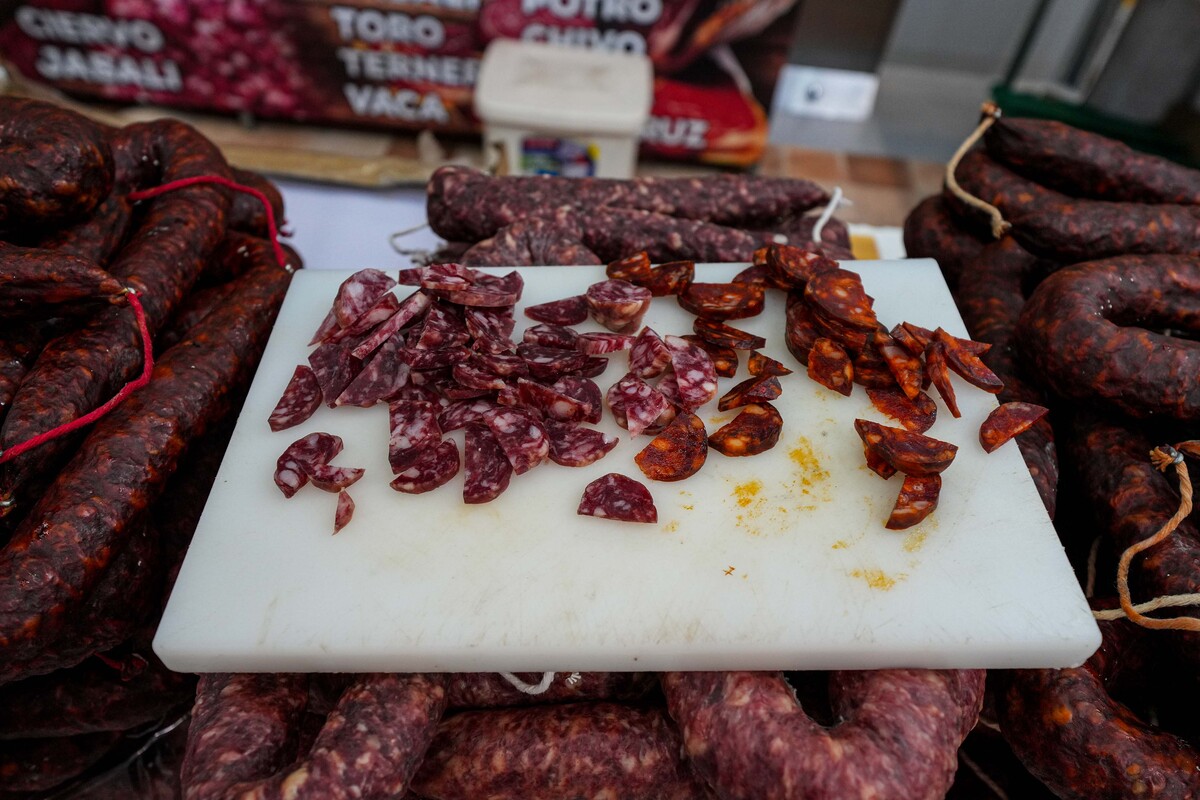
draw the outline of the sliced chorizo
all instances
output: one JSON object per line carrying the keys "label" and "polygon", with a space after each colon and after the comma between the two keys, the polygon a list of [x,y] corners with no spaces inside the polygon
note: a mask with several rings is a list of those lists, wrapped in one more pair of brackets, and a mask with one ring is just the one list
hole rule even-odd
{"label": "sliced chorizo", "polygon": [[720,428],[709,437],[709,446],[728,457],[737,457],[757,455],[772,448],[777,444],[783,428],[783,419],[777,410],[769,402],[747,405],[735,418]]}
{"label": "sliced chorizo", "polygon": [[942,484],[941,475],[925,475],[927,476],[906,475],[895,504],[885,524],[886,528],[893,530],[903,530],[918,524],[928,517],[936,508]]}
{"label": "sliced chorizo", "polygon": [[705,463],[708,449],[708,436],[703,421],[695,414],[686,412],[679,415],[641,451],[635,457],[635,462],[648,479],[660,481],[676,481],[686,479],[699,471]]}
{"label": "sliced chorizo", "polygon": [[902,429],[885,426],[867,420],[857,419],[854,427],[865,445],[898,470],[906,475],[921,476],[935,475],[944,471],[954,460],[958,449],[956,445]]}

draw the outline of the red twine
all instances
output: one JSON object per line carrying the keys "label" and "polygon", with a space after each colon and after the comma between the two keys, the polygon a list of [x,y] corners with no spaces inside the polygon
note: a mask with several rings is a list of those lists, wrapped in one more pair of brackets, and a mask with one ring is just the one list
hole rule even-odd
{"label": "red twine", "polygon": [[50,440],[60,437],[100,419],[122,402],[135,391],[149,383],[154,366],[152,340],[146,321],[144,311],[136,292],[127,288],[125,295],[133,311],[142,340],[144,361],[142,375],[128,383],[109,401],[84,416],[37,435],[32,438],[0,452],[0,463],[6,462]]}
{"label": "red twine", "polygon": [[268,225],[269,238],[279,266],[289,272],[293,271],[288,265],[288,259],[279,242],[279,231],[269,199],[261,191],[220,176],[196,176],[177,180],[148,189],[131,192],[128,196],[133,202],[155,197],[173,190],[199,184],[214,184],[253,196],[263,205]]}

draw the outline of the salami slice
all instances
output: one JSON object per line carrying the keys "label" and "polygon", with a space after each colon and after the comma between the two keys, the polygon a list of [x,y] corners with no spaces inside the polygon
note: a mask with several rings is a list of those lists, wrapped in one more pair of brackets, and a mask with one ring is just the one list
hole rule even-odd
{"label": "salami slice", "polygon": [[711,344],[741,350],[756,350],[765,346],[766,342],[763,337],[751,334],[718,321],[697,318],[693,324],[693,329],[696,335]]}
{"label": "salami slice", "polygon": [[694,279],[694,262],[689,260],[664,263],[651,269],[649,277],[641,281],[634,281],[649,290],[652,296],[659,297],[682,294],[690,286]]}
{"label": "salami slice", "polygon": [[378,325],[383,323],[397,312],[401,305],[401,301],[394,293],[386,292],[367,310],[362,314],[349,326],[336,330],[326,338],[324,342],[337,342],[354,337],[362,337]]}
{"label": "salami slice", "polygon": [[842,269],[835,269],[812,276],[804,288],[804,297],[818,312],[833,320],[839,321],[849,326],[863,331],[874,332],[879,325],[873,310],[873,300],[866,293],[858,273]]}
{"label": "salami slice", "polygon": [[469,360],[478,368],[501,377],[518,377],[527,375],[529,370],[528,364],[516,354],[506,353],[494,353],[475,351]]}
{"label": "salami slice", "polygon": [[274,479],[276,484],[286,497],[290,498],[309,481],[305,465],[328,464],[343,448],[343,440],[338,436],[322,432],[316,432],[299,439],[288,446],[278,459]]}
{"label": "salami slice", "polygon": [[867,420],[856,419],[855,428],[865,445],[873,450],[893,467],[907,475],[925,476],[941,473],[952,463],[957,452],[957,446],[916,433],[875,423]]}
{"label": "salami slice", "polygon": [[541,347],[553,348],[570,350],[577,349],[577,341],[580,335],[575,331],[561,325],[543,323],[526,328],[522,337],[523,342]]}
{"label": "salami slice", "polygon": [[440,412],[437,418],[440,429],[443,433],[464,428],[473,423],[481,423],[486,413],[499,406],[495,401],[487,397],[465,399],[454,402]]}
{"label": "salami slice", "polygon": [[629,363],[630,371],[643,379],[655,377],[662,374],[671,364],[669,349],[658,334],[652,328],[646,327],[638,335],[630,348]]}
{"label": "salami slice", "polygon": [[898,494],[896,503],[884,527],[893,530],[903,530],[918,524],[929,516],[936,508],[942,484],[941,475],[934,474],[926,476],[907,475]]}
{"label": "salami slice", "polygon": [[618,473],[609,473],[593,481],[586,486],[577,510],[577,514],[629,522],[650,523],[657,523],[657,511],[649,490],[641,483]]}
{"label": "salami slice", "polygon": [[471,363],[463,363],[452,366],[452,376],[461,386],[478,390],[495,391],[504,389],[508,384],[504,378]]}
{"label": "salami slice", "polygon": [[473,352],[460,345],[429,349],[405,348],[402,353],[403,360],[412,370],[425,371],[454,366],[472,359]]}
{"label": "salami slice", "polygon": [[467,344],[471,339],[465,324],[455,311],[441,303],[433,303],[421,322],[420,334],[413,347],[419,350],[435,350]]}
{"label": "salami slice", "polygon": [[578,369],[570,371],[568,374],[588,378],[593,378],[597,377],[605,372],[609,364],[609,360],[604,358],[590,356],[585,359],[583,366]]}
{"label": "salami slice", "polygon": [[676,481],[686,479],[700,470],[706,460],[708,448],[708,436],[703,422],[696,414],[682,413],[635,456],[635,462],[648,479],[660,481]]}
{"label": "salami slice", "polygon": [[518,355],[528,364],[531,377],[540,380],[555,380],[561,376],[581,370],[587,365],[589,357],[578,350],[544,347],[523,342],[517,349]]}
{"label": "salami slice", "polygon": [[618,423],[627,429],[632,436],[637,436],[656,423],[662,415],[670,406],[666,397],[660,392],[632,373],[628,373],[609,389],[606,399]]}
{"label": "salami slice", "polygon": [[399,399],[389,404],[389,423],[390,427],[389,448],[389,462],[394,474],[399,474],[415,458],[441,441],[442,432],[438,424],[439,406],[435,403],[427,400]]}
{"label": "salami slice", "polygon": [[387,402],[408,383],[410,367],[401,356],[398,337],[392,337],[375,350],[360,372],[350,383],[334,403],[338,406],[349,406],[370,407],[379,402]]}
{"label": "salami slice", "polygon": [[622,280],[637,284],[649,279],[651,275],[651,260],[647,252],[643,251],[626,257],[612,261],[606,266],[606,275],[611,279]]}
{"label": "salami slice", "polygon": [[831,390],[850,397],[853,388],[854,374],[853,363],[844,349],[838,343],[823,337],[816,340],[808,354],[808,374],[811,379]]}
{"label": "salami slice", "polygon": [[337,493],[357,482],[366,473],[363,468],[338,467],[325,463],[316,463],[300,462],[302,467],[314,486],[326,492]]}
{"label": "salami slice", "polygon": [[492,501],[505,491],[509,485],[513,469],[503,450],[486,424],[474,422],[466,425],[464,444],[464,480],[463,499],[465,504],[480,504]]}
{"label": "salami slice", "polygon": [[693,283],[678,297],[678,305],[696,316],[713,320],[741,319],[756,316],[762,312],[764,304],[764,291],[761,285],[742,283]]}
{"label": "salami slice", "polygon": [[601,422],[603,411],[603,398],[598,385],[589,378],[571,375],[567,375],[560,378],[553,384],[553,388],[560,393],[579,401],[584,407],[584,413],[583,422],[595,424]]}
{"label": "salami slice", "polygon": [[956,395],[951,380],[944,345],[940,342],[934,341],[926,348],[925,359],[925,372],[954,418],[962,417],[957,404]]}
{"label": "salami slice", "polygon": [[753,376],[771,375],[780,376],[791,374],[793,372],[780,362],[757,351],[752,351],[747,361],[748,372]]}
{"label": "salami slice", "polygon": [[291,378],[277,404],[269,416],[268,422],[272,431],[278,432],[305,422],[319,408],[322,398],[320,387],[311,368],[306,365],[297,365]]}
{"label": "salami slice", "polygon": [[663,339],[670,351],[673,368],[678,387],[678,398],[682,406],[688,410],[695,410],[715,397],[718,385],[713,361],[707,352],[696,344],[680,337],[668,336]]}
{"label": "salami slice", "polygon": [[546,418],[562,422],[582,422],[589,414],[589,408],[583,402],[552,387],[522,378],[517,379],[518,398],[523,406],[537,410]]}
{"label": "salami slice", "polygon": [[434,490],[448,482],[457,474],[460,468],[460,461],[457,446],[453,440],[447,439],[424,449],[398,473],[396,478],[388,485],[397,491],[408,494],[419,494]]}
{"label": "salami slice", "polygon": [[[508,343],[515,327],[515,318],[511,307],[482,308],[478,307],[465,307],[464,312],[464,321],[470,336],[476,340],[476,349],[485,349],[489,352],[502,352],[514,350],[516,346]],[[490,343],[508,344],[507,348],[498,350],[491,347],[478,347],[479,340],[485,340]]]}
{"label": "salami slice", "polygon": [[320,388],[323,402],[331,408],[336,406],[336,401],[357,374],[362,365],[361,361],[351,354],[357,342],[352,340],[344,343],[327,342],[319,346],[309,354],[308,361]]}
{"label": "salami slice", "polygon": [[918,392],[917,396],[911,399],[897,388],[867,388],[866,392],[873,406],[884,415],[898,421],[907,430],[917,433],[925,433],[936,421],[937,406],[935,401],[923,392]]}
{"label": "salami slice", "polygon": [[769,403],[746,405],[738,416],[709,436],[709,446],[726,456],[733,457],[752,456],[766,451],[774,447],[782,433],[783,419],[774,406]]}
{"label": "salami slice", "polygon": [[649,290],[623,280],[612,279],[592,284],[585,294],[592,318],[599,324],[609,330],[618,333],[631,333],[637,330],[652,300],[652,296]]}
{"label": "salami slice", "polygon": [[324,342],[328,337],[340,329],[336,315],[331,308],[308,343],[310,346]]}
{"label": "salami slice", "polygon": [[563,326],[580,324],[588,318],[588,306],[586,297],[582,294],[558,300],[526,307],[523,313],[528,317],[539,322]]}
{"label": "salami slice", "polygon": [[581,467],[589,465],[602,458],[618,444],[617,438],[597,430],[578,426],[550,421],[545,424],[550,445],[549,456],[554,463],[568,467]]}
{"label": "salami slice", "polygon": [[379,269],[364,269],[353,274],[340,285],[334,300],[332,310],[339,326],[343,328],[350,326],[384,294],[398,283]]}
{"label": "salami slice", "polygon": [[608,354],[631,349],[634,337],[626,334],[606,333],[584,333],[578,335],[575,345],[578,350],[592,356]]}
{"label": "salami slice", "polygon": [[519,302],[523,289],[524,281],[519,272],[513,271],[502,277],[498,278],[482,273],[478,274],[475,285],[467,288],[451,292],[441,293],[442,298],[454,304],[468,306],[476,306],[494,308],[499,307],[512,306]]}
{"label": "salami slice", "polygon": [[380,325],[351,351],[355,358],[364,359],[384,342],[426,313],[432,304],[432,298],[423,292],[418,291],[402,301],[397,311]]}
{"label": "salami slice", "polygon": [[523,474],[540,464],[549,456],[549,441],[543,424],[527,410],[513,407],[503,407],[491,411],[485,414],[484,420],[504,452],[517,475]]}
{"label": "salami slice", "polygon": [[352,519],[355,508],[355,503],[349,493],[343,490],[339,492],[336,507],[333,535],[337,535]]}
{"label": "salami slice", "polygon": [[718,411],[725,411],[748,404],[774,400],[781,395],[782,390],[778,377],[768,375],[748,378],[731,388],[718,402]]}
{"label": "salami slice", "polygon": [[1048,413],[1048,409],[1042,406],[1024,402],[1015,401],[1002,404],[992,410],[981,425],[979,433],[979,441],[985,452],[991,453],[1014,437],[1027,430],[1040,419]]}
{"label": "salami slice", "polygon": [[446,291],[451,292],[465,289],[475,284],[479,273],[475,270],[457,263],[436,263],[419,269],[418,277],[419,285],[425,289]]}

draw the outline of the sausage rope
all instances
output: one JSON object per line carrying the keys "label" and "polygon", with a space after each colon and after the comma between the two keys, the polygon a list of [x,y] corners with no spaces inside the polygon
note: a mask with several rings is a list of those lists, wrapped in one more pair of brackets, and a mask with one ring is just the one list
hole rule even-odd
{"label": "sausage rope", "polygon": [[945,183],[947,190],[966,205],[980,210],[989,217],[991,233],[996,240],[1002,238],[1012,226],[1003,216],[998,208],[965,191],[959,184],[955,176],[955,172],[960,162],[1000,116],[1000,108],[993,103],[983,103],[982,111],[983,117],[977,127],[963,142],[947,164],[945,172]]}

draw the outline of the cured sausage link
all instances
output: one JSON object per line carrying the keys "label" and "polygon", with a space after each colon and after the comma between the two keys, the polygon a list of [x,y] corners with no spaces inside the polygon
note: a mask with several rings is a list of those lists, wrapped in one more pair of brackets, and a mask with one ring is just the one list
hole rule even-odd
{"label": "cured sausage link", "polygon": [[623,800],[703,800],[710,796],[681,760],[679,736],[661,710],[601,702],[558,705],[457,714],[443,722],[413,782],[413,792],[430,800],[561,800],[565,798],[619,798]]}
{"label": "cured sausage link", "polygon": [[68,737],[38,738],[0,742],[0,783],[6,791],[38,793],[54,788],[79,775],[106,756],[120,737],[119,733],[101,732]]}
{"label": "cured sausage link", "polygon": [[975,235],[959,227],[947,208],[947,204],[939,194],[926,198],[911,211],[905,220],[903,228],[903,238],[907,256],[911,258],[932,258],[936,260],[949,287],[953,290],[957,288],[966,263],[978,254],[984,245]]}
{"label": "cured sausage link", "polygon": [[121,282],[91,262],[59,252],[44,249],[19,247],[0,242],[0,314],[12,319],[14,315],[46,318],[93,309],[102,302],[117,303],[123,292]]}
{"label": "cured sausage link", "polygon": [[1182,739],[1143,722],[1125,706],[1111,698],[1105,686],[1132,660],[1140,629],[1123,620],[1100,623],[1103,636],[1102,645],[1082,667],[1070,669],[1017,670],[1003,674],[1004,690],[999,694],[998,717],[1005,738],[1025,767],[1063,800],[1123,800],[1130,797],[1189,798],[1200,792],[1200,751]]}
{"label": "cured sausage link", "polygon": [[176,468],[181,453],[190,441],[204,434],[218,413],[225,411],[241,376],[254,367],[291,278],[273,262],[258,266],[241,277],[237,300],[209,315],[184,341],[170,350],[156,366],[151,381],[94,426],[74,459],[65,467],[17,529],[0,558],[0,645],[9,664],[25,659],[38,647],[38,637],[50,635],[88,592],[130,530],[133,519],[153,501]]}
{"label": "cured sausage link", "polygon": [[1155,333],[1147,328],[1200,331],[1200,315],[1196,311],[1194,299],[1200,291],[1200,257],[1162,256],[1125,257],[1074,265],[1052,275],[1040,284],[1026,304],[1019,321],[1018,343],[1033,371],[1048,387],[1061,396],[1108,407],[1136,418],[1164,416],[1179,420],[1200,420],[1200,384],[1193,377],[1200,373],[1200,344],[1188,339]]}
{"label": "cured sausage link", "polygon": [[359,676],[345,689],[307,753],[293,763],[297,724],[308,697],[307,677],[292,675],[211,675],[202,677],[181,775],[184,800],[271,800],[275,798],[337,800],[385,800],[403,795],[434,734],[447,700],[440,677],[423,675],[375,674]]}
{"label": "cured sausage link", "polygon": [[[122,306],[96,314],[81,328],[52,342],[43,351],[16,396],[0,434],[1,446],[12,446],[75,419],[92,410],[134,376],[141,367],[141,340]],[[198,277],[210,254],[224,236],[228,198],[214,186],[198,185],[171,192],[150,201],[135,232],[109,265],[109,271],[127,287],[138,290],[150,332],[154,335]],[[170,120],[132,124],[112,135],[112,144],[119,171],[142,186],[202,175],[229,176],[229,169],[216,147],[188,125]],[[0,476],[0,497],[13,509],[29,502],[21,487],[46,475],[75,439],[66,437],[46,443],[8,462]]]}
{"label": "cured sausage link", "polygon": [[831,672],[830,697],[835,715],[842,721],[830,729],[818,725],[803,711],[781,673],[751,672],[713,672],[663,673],[661,680],[670,713],[683,732],[684,750],[698,773],[710,783],[723,800],[839,800],[852,797],[877,797],[892,800],[941,800],[950,786],[957,764],[957,749],[976,721],[983,702],[984,671],[980,670],[894,670]]}
{"label": "cured sausage link", "polygon": [[81,219],[89,214],[109,195],[114,179],[113,158],[103,128],[79,114],[41,101],[0,95],[0,230],[25,225],[43,226]]}

